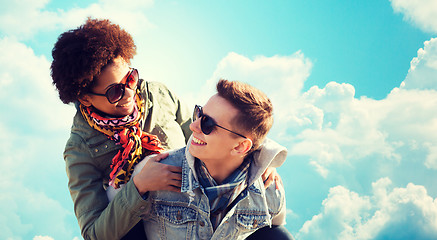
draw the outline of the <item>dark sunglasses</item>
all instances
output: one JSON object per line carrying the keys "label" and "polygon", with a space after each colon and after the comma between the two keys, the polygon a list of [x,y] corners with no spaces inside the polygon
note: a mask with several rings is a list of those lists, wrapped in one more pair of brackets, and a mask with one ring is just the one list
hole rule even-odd
{"label": "dark sunglasses", "polygon": [[193,116],[193,122],[200,118],[200,122],[201,130],[205,135],[209,135],[214,129],[216,127],[218,127],[235,134],[241,137],[246,138],[245,136],[228,129],[217,124],[214,119],[209,116],[204,114],[201,106],[196,105],[194,109]]}
{"label": "dark sunglasses", "polygon": [[124,83],[115,84],[109,87],[105,93],[105,94],[96,93],[92,92],[88,92],[91,94],[101,96],[105,96],[110,103],[113,104],[121,100],[124,96],[126,87],[128,87],[133,90],[135,90],[137,86],[139,75],[137,69],[132,68],[132,69],[129,73],[126,79],[126,82]]}

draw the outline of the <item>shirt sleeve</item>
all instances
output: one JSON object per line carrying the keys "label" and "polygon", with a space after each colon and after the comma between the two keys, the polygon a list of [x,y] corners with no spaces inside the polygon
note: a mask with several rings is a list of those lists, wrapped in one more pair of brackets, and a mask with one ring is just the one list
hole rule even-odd
{"label": "shirt sleeve", "polygon": [[64,154],[64,158],[66,163],[66,170],[69,182],[68,185],[74,206],[74,210],[84,239],[120,239],[133,227],[141,220],[140,216],[147,207],[147,203],[141,197],[132,181],[129,181],[114,198],[109,204],[103,184],[103,180],[102,172],[94,162],[89,152],[88,148],[79,137],[72,137],[74,141],[68,141]]}

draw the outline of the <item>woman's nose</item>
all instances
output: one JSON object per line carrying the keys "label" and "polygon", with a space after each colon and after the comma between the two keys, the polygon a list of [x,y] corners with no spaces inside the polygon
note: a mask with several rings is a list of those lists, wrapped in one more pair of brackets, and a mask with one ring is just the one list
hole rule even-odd
{"label": "woman's nose", "polygon": [[130,89],[129,87],[125,86],[125,91],[124,98],[130,98],[135,95],[135,90]]}

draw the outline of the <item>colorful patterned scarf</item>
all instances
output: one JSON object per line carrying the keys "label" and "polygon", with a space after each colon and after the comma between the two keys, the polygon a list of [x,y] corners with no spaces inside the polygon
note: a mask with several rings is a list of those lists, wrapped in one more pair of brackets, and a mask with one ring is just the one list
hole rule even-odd
{"label": "colorful patterned scarf", "polygon": [[219,185],[213,178],[208,171],[204,163],[200,160],[196,158],[195,161],[195,169],[198,176],[200,184],[202,185],[209,200],[210,206],[210,219],[214,229],[216,229],[226,213],[227,208],[240,194],[247,186],[248,172],[251,160],[249,155],[238,168]]}
{"label": "colorful patterned scarf", "polygon": [[119,118],[103,116],[93,107],[87,107],[81,104],[80,105],[80,110],[84,118],[91,127],[106,135],[107,137],[123,147],[114,157],[112,160],[111,167],[110,180],[109,184],[115,188],[118,188],[120,184],[128,183],[134,169],[134,166],[146,156],[152,154],[158,153],[163,150],[160,146],[160,142],[157,136],[142,131],[142,125],[144,110],[144,102],[138,89],[135,96],[136,100],[136,104],[134,112],[131,115]]}

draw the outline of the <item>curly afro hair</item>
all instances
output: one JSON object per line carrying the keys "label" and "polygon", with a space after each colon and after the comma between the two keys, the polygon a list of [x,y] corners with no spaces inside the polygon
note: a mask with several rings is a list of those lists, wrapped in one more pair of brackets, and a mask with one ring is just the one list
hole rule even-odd
{"label": "curly afro hair", "polygon": [[67,31],[60,35],[52,51],[53,60],[51,66],[51,76],[54,84],[58,91],[61,101],[66,104],[74,102],[85,93],[89,92],[93,86],[95,79],[108,64],[112,63],[115,58],[122,57],[128,64],[136,53],[136,46],[131,35],[117,25],[112,23],[108,20],[101,20],[88,18],[85,24],[75,29]]}

